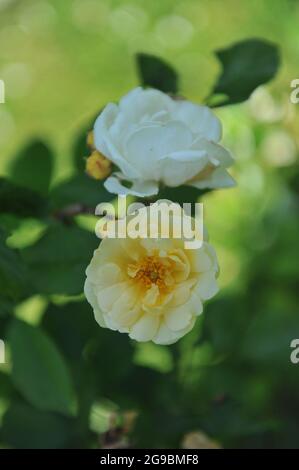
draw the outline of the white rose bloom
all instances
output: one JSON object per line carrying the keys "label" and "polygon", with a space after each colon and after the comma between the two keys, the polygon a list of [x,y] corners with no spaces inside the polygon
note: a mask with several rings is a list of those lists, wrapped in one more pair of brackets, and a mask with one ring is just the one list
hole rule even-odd
{"label": "white rose bloom", "polygon": [[[185,100],[175,100],[166,94],[154,89],[143,89],[139,87],[133,90],[121,99],[118,105],[111,103],[107,105],[96,120],[94,128],[94,142],[98,151],[117,166],[119,171],[105,180],[105,186],[108,191],[117,194],[130,194],[141,197],[154,195],[159,192],[159,182],[170,187],[174,187],[186,184],[200,189],[229,187],[234,185],[234,181],[225,169],[233,164],[233,159],[229,151],[219,144],[221,137],[221,124],[219,120],[207,106],[201,106]],[[125,180],[132,184],[130,188],[121,183]]]}
{"label": "white rose bloom", "polygon": [[[150,238],[105,238],[95,252],[86,272],[85,293],[87,299],[93,308],[96,320],[100,326],[128,334],[133,339],[140,341],[152,341],[157,344],[166,345],[174,343],[192,329],[198,315],[202,313],[204,301],[214,296],[218,290],[216,279],[218,274],[218,265],[216,255],[211,245],[205,240],[199,248],[187,250],[183,238],[157,238],[161,231],[161,223],[157,225],[147,218],[146,224],[155,234]],[[181,223],[182,218],[170,215],[173,228]],[[141,224],[144,216],[148,214],[149,208],[138,211],[142,215]],[[132,220],[130,215],[127,220]]]}

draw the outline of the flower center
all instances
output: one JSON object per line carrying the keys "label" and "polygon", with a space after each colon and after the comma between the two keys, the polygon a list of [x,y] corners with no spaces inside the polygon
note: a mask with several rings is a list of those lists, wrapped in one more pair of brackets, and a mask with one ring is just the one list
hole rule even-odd
{"label": "flower center", "polygon": [[129,276],[138,281],[146,288],[150,288],[152,284],[156,285],[161,289],[165,289],[167,285],[167,278],[169,275],[168,269],[169,271],[170,263],[166,259],[162,259],[157,256],[147,256],[134,264],[130,264],[128,267],[128,272]]}

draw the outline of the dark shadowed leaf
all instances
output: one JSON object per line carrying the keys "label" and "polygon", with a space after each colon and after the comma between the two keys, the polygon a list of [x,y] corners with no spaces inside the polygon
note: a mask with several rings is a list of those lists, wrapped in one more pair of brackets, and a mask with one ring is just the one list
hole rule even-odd
{"label": "dark shadowed leaf", "polygon": [[5,237],[4,233],[0,229],[0,290],[1,302],[0,311],[8,312],[9,308],[9,300],[15,300],[20,299],[27,290],[28,285],[27,278],[28,274],[25,266],[17,250],[13,250],[6,246]]}
{"label": "dark shadowed leaf", "polygon": [[29,189],[19,186],[4,178],[0,178],[0,213],[9,214],[14,214],[21,217],[41,217],[46,214],[47,206],[45,199],[38,193]]}
{"label": "dark shadowed leaf", "polygon": [[[83,302],[71,302],[61,306],[50,304],[43,317],[42,324],[45,331],[51,336],[65,356],[77,363],[82,356],[83,350],[87,343],[93,336],[97,328],[92,310],[88,302],[84,300]],[[65,334],[68,329],[68,335]]]}
{"label": "dark shadowed leaf", "polygon": [[[263,315],[256,316],[249,326],[247,334],[242,343],[242,347],[240,350],[240,356],[243,358],[253,360],[260,364],[266,364],[269,368],[275,360],[275,369],[278,373],[279,369],[286,371],[288,367],[291,372],[293,365],[290,360],[290,355],[293,349],[290,346],[293,339],[298,337],[299,328],[298,309],[286,311],[272,308],[263,312]],[[267,334],[271,322],[271,335]]]}
{"label": "dark shadowed leaf", "polygon": [[146,406],[138,416],[136,424],[131,437],[135,448],[143,448],[147,447],[147,442],[151,441],[152,448],[179,448],[182,434],[187,431],[196,427],[196,417],[180,413],[165,407],[160,409],[148,410]]}
{"label": "dark shadowed leaf", "polygon": [[40,329],[32,326],[20,321],[15,320],[9,328],[8,337],[11,350],[13,368],[12,369],[12,378],[16,387],[26,399],[39,409],[47,411],[54,411],[69,415],[73,414],[75,407],[75,399],[73,387],[70,378],[69,373],[62,356],[50,338]]}
{"label": "dark shadowed leaf", "polygon": [[242,332],[248,331],[247,330],[250,317],[248,314],[248,308],[245,299],[236,297],[227,297],[215,300],[206,306],[206,314],[203,319],[203,329],[204,339],[209,341],[212,345],[215,352],[220,353],[226,353],[231,354],[244,340]]}
{"label": "dark shadowed leaf", "polygon": [[75,143],[73,149],[73,159],[74,165],[77,171],[82,172],[84,172],[85,168],[85,159],[89,156],[90,152],[90,151],[87,145],[87,140],[88,132],[93,128],[89,126],[79,133],[79,134],[75,141]]}
{"label": "dark shadowed leaf", "polygon": [[194,216],[194,203],[199,202],[199,200],[202,196],[210,191],[209,189],[202,190],[186,185],[181,186],[172,188],[168,187],[161,188],[157,197],[159,199],[167,199],[179,203],[181,206],[185,203],[190,203],[192,204],[191,208],[191,212]]}
{"label": "dark shadowed leaf", "polygon": [[3,441],[8,445],[18,449],[53,449],[69,447],[74,435],[74,423],[71,419],[51,413],[38,410],[25,403],[17,402],[13,402],[4,416],[3,420],[2,431]]}
{"label": "dark shadowed leaf", "polygon": [[[99,327],[95,322],[94,326],[95,332],[86,352],[87,361],[91,364],[95,374],[99,389],[103,395],[109,397],[109,399],[117,401],[122,404],[128,401],[128,395],[123,392],[125,385],[130,388],[131,382],[128,375],[132,373],[133,365],[133,354],[134,350],[133,345],[127,335],[123,334]],[[91,315],[94,315],[90,306]]]}
{"label": "dark shadowed leaf", "polygon": [[1,371],[0,372],[0,397],[3,398],[8,399],[13,396],[14,392],[15,393],[13,385],[11,381],[11,379],[10,375]]}
{"label": "dark shadowed leaf", "polygon": [[89,156],[91,152],[90,148],[88,147],[87,142],[88,133],[93,130],[94,124],[96,119],[101,111],[99,111],[87,124],[84,128],[79,131],[75,140],[73,148],[73,160],[75,168],[78,172],[84,172],[85,168],[85,158]]}
{"label": "dark shadowed leaf", "polygon": [[52,175],[53,167],[53,156],[51,151],[46,144],[38,140],[31,143],[15,157],[11,166],[10,175],[13,182],[19,185],[33,190],[45,195],[48,193]]}
{"label": "dark shadowed leaf", "polygon": [[136,57],[139,77],[141,82],[141,85],[150,87],[155,88],[167,93],[177,94],[178,90],[178,78],[177,74],[173,68],[168,64],[161,59],[157,57],[150,55],[142,53],[138,53]]}
{"label": "dark shadowed leaf", "polygon": [[50,195],[51,202],[50,202],[52,210],[60,209],[70,205],[80,205],[89,209],[93,213],[97,205],[102,202],[108,202],[115,198],[115,196],[107,191],[104,187],[102,181],[97,181],[87,176],[86,174],[82,173],[62,182],[53,189]]}
{"label": "dark shadowed leaf", "polygon": [[30,278],[33,284],[40,293],[49,294],[65,294],[74,295],[82,293],[85,279],[85,270],[91,259],[93,252],[99,244],[99,240],[94,233],[83,230],[76,226],[68,226],[58,223],[50,226],[43,236],[39,239],[35,245],[26,248],[21,251],[23,258],[28,266]]}
{"label": "dark shadowed leaf", "polygon": [[[85,350],[92,338],[97,337],[97,333],[101,328],[96,324],[93,312],[88,302],[85,300],[81,302],[72,302],[62,305],[58,305],[50,304],[43,317],[42,324],[43,329],[48,333],[59,348],[68,362],[72,375],[76,392],[78,404],[77,423],[82,433],[82,438],[88,434],[90,408],[94,400],[98,393],[103,393],[103,383],[106,379],[100,362],[91,363],[86,361]],[[114,372],[116,368],[109,358],[109,363],[113,366]],[[98,373],[99,377],[99,383],[97,384],[96,377]],[[117,351],[119,347],[117,343]]]}
{"label": "dark shadowed leaf", "polygon": [[[227,48],[216,51],[215,53],[222,66],[222,71],[215,86],[208,100],[209,104],[218,106],[238,103],[247,100],[253,91],[259,86],[266,83],[274,77],[279,67],[279,52],[276,45],[268,41],[257,39],[249,39],[237,43]],[[220,99],[216,104],[217,95],[223,95]]]}
{"label": "dark shadowed leaf", "polygon": [[12,302],[6,298],[1,298],[0,301],[0,318],[5,318],[9,315],[10,315],[13,310],[13,302]]}

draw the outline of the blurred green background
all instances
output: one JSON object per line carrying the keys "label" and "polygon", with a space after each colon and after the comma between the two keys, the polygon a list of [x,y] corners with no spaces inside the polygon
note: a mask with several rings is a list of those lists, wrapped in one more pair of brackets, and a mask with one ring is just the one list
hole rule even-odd
{"label": "blurred green background", "polygon": [[[161,56],[179,72],[181,95],[199,103],[208,95],[220,68],[213,51],[239,40],[254,37],[268,39],[279,45],[281,56],[280,72],[269,85],[258,88],[245,104],[215,109],[224,127],[224,142],[234,153],[236,160],[232,173],[239,185],[234,189],[217,191],[204,196],[205,220],[221,266],[219,295],[208,304],[195,329],[175,346],[165,347],[131,342],[126,336],[97,328],[89,305],[78,294],[95,241],[90,217],[79,217],[73,230],[74,246],[88,246],[86,257],[61,267],[61,279],[72,269],[83,270],[76,281],[80,287],[58,291],[52,266],[39,266],[47,243],[32,249],[45,231],[45,223],[34,217],[1,216],[0,223],[9,234],[5,246],[21,250],[21,257],[33,265],[40,280],[37,288],[1,304],[0,335],[6,342],[6,364],[0,366],[0,443],[4,447],[90,447],[130,445],[134,447],[174,447],[203,445],[198,433],[203,433],[223,447],[299,447],[298,429],[299,409],[299,367],[290,362],[291,340],[299,336],[299,290],[298,235],[299,231],[298,106],[290,103],[290,81],[299,77],[299,2],[292,0],[135,1],[93,0],[0,0],[0,77],[6,83],[6,104],[0,104],[0,173],[15,179],[15,157],[28,142],[39,139],[47,145],[42,151],[53,153],[55,161],[49,188],[56,197],[55,210],[62,199],[71,202],[72,185],[57,193],[58,184],[77,175],[74,157],[80,156],[82,131],[107,101],[114,101],[138,84],[134,54],[141,51]],[[50,352],[60,364],[48,373],[53,379],[48,384],[43,362],[34,368],[30,359],[22,365],[28,347],[24,337],[34,344],[46,364]],[[71,377],[51,401],[51,387],[64,376],[64,366]],[[11,375],[12,364],[29,372],[23,376],[15,370]],[[3,261],[10,263],[9,254],[3,252]],[[36,329],[46,335],[36,339]],[[83,231],[77,239],[77,226]],[[43,402],[43,394],[50,396]]]}

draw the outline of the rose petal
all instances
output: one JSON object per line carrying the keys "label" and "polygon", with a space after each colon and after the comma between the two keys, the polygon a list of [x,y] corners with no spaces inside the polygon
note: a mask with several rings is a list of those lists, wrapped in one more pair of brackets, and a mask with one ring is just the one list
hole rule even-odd
{"label": "rose petal", "polygon": [[158,329],[160,321],[160,318],[157,316],[149,314],[145,314],[132,326],[129,336],[133,339],[143,342],[152,340],[156,333]]}
{"label": "rose petal", "polygon": [[105,188],[110,192],[114,194],[123,195],[133,195],[139,197],[146,197],[158,194],[158,184],[153,181],[143,181],[141,180],[133,183],[131,187],[132,188],[128,188],[122,184],[118,178],[112,176],[107,178],[104,184]]}
{"label": "rose petal", "polygon": [[221,123],[214,113],[207,106],[203,106],[184,100],[180,101],[176,101],[176,107],[173,113],[174,118],[181,120],[195,133],[206,138],[206,139],[211,140],[218,142],[221,138],[222,131],[221,127]]}

